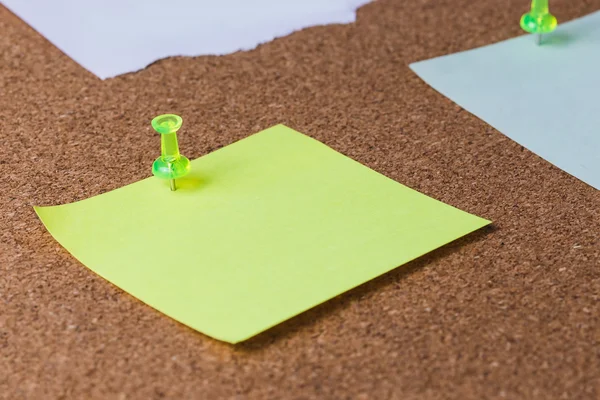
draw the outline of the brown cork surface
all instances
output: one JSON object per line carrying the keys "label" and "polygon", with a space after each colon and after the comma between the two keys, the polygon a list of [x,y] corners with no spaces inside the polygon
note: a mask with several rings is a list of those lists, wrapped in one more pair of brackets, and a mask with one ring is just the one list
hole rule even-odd
{"label": "brown cork surface", "polygon": [[[521,35],[517,21],[528,6],[527,0],[379,0],[360,9],[356,24],[310,28],[246,52],[220,57],[175,58],[159,61],[142,71],[100,82],[8,11],[0,6],[0,399],[6,399],[480,399],[600,399],[600,192],[572,177],[518,145],[433,90],[409,70],[408,63]],[[90,197],[148,177],[158,148],[148,122],[154,115],[174,111],[185,118],[180,141],[182,152],[193,159],[279,122],[309,135],[384,174],[437,199],[494,221],[494,225],[449,245],[301,315],[239,346],[215,341],[156,312],[86,269],[53,240],[33,213],[32,205],[60,204]],[[552,0],[553,12],[562,22],[598,10],[600,0]]]}

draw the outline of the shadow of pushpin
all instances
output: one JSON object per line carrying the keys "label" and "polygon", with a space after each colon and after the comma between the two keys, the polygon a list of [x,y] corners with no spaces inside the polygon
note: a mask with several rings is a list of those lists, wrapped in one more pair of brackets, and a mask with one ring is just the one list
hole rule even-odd
{"label": "shadow of pushpin", "polygon": [[152,174],[160,179],[170,179],[170,187],[172,191],[176,191],[176,179],[180,178],[188,174],[191,168],[189,159],[179,153],[177,137],[176,131],[182,126],[182,117],[172,114],[166,114],[155,117],[151,122],[152,126],[161,136],[161,156],[155,160],[152,166]]}
{"label": "shadow of pushpin", "polygon": [[539,46],[541,44],[542,34],[553,32],[557,25],[557,21],[556,17],[549,13],[548,0],[532,0],[530,12],[525,14],[521,17],[520,24],[521,28],[527,32],[536,34],[536,42]]}

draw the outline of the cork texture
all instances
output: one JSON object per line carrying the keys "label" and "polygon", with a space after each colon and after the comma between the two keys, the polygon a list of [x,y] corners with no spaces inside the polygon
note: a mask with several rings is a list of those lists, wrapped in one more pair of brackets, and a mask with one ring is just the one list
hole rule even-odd
{"label": "cork texture", "polygon": [[[175,57],[157,62],[141,71],[101,82],[0,5],[0,399],[503,399],[600,399],[600,192],[568,175],[512,141],[433,90],[407,68],[412,62],[479,46],[521,35],[517,21],[529,4],[524,0],[379,0],[359,9],[356,24],[309,28],[248,51],[221,57]],[[242,344],[233,346],[213,340],[164,316],[90,272],[52,239],[35,215],[32,206],[62,204],[100,194],[147,177],[159,147],[149,123],[154,115],[175,111],[185,119],[180,136],[181,152],[194,159],[279,122],[313,137],[389,177],[444,202],[494,221],[493,225],[446,246],[278,326]],[[600,9],[600,0],[552,0],[552,12],[563,22]]]}

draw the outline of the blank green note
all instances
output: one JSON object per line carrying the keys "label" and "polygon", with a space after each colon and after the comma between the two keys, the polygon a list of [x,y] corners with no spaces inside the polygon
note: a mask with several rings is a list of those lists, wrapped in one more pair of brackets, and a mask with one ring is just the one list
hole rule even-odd
{"label": "blank green note", "polygon": [[88,268],[159,311],[209,336],[232,343],[243,341],[283,321],[485,225],[490,222],[432,199],[398,183],[344,156],[321,143],[282,125],[278,125],[193,161],[190,175],[178,181],[178,191],[170,191],[167,182],[152,177],[105,194],[70,204],[34,209],[55,239]]}

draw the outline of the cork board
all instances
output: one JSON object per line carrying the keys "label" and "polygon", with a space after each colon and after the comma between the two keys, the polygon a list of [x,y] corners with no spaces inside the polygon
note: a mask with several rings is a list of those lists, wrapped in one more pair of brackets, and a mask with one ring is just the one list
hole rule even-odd
{"label": "cork board", "polygon": [[[0,399],[73,398],[102,399],[219,398],[364,399],[597,398],[600,394],[600,193],[541,159],[435,92],[406,67],[411,62],[478,46],[520,35],[518,19],[528,6],[522,1],[483,1],[379,0],[360,9],[356,24],[311,28],[247,51],[223,57],[173,58],[159,61],[142,71],[100,82],[4,8],[0,7],[0,109],[2,145],[0,151]],[[87,270],[53,240],[33,213],[33,204],[59,204],[83,199],[146,178],[158,147],[148,121],[163,112],[177,112],[185,118],[186,136],[180,150],[193,159],[279,122],[307,134],[387,176],[442,201],[494,221],[493,226],[451,244],[299,316],[243,344],[233,346],[212,340],[154,311]],[[553,14],[565,21],[600,9],[599,0],[552,1]]]}

